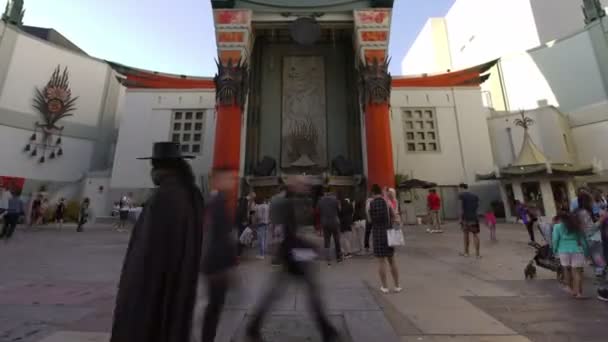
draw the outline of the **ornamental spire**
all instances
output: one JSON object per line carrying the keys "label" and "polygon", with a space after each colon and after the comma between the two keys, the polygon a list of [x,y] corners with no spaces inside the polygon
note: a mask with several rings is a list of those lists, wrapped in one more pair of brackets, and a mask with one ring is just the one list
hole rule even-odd
{"label": "ornamental spire", "polygon": [[23,19],[25,11],[24,6],[24,0],[8,0],[4,14],[2,16],[2,20],[14,25],[21,26],[23,25]]}

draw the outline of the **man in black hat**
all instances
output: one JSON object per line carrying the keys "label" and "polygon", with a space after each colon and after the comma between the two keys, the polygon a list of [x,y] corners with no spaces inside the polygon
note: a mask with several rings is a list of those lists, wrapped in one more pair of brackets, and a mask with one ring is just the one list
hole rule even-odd
{"label": "man in black hat", "polygon": [[191,334],[191,327],[201,256],[203,216],[203,200],[199,190],[195,184],[195,179],[191,167],[185,159],[193,157],[181,155],[179,144],[168,142],[154,143],[152,157],[139,159],[150,159],[152,166],[151,177],[157,188],[148,201],[133,230],[122,270],[114,314],[111,342],[165,342],[188,341]]}

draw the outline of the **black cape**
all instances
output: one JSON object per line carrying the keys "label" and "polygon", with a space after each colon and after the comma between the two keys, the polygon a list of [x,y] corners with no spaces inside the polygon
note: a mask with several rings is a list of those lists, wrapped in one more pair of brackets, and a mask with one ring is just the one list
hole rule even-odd
{"label": "black cape", "polygon": [[203,200],[198,188],[185,186],[173,178],[165,179],[148,201],[133,230],[124,263],[120,280],[112,330],[111,342],[187,342],[190,338],[193,312],[195,303],[202,244]]}

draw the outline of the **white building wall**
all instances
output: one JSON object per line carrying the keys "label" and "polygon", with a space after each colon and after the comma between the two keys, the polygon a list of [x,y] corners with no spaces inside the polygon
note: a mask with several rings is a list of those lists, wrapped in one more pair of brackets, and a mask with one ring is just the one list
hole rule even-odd
{"label": "white building wall", "polygon": [[[475,183],[475,173],[488,172],[493,169],[492,156],[486,118],[488,114],[487,110],[482,106],[479,88],[435,89],[409,88],[394,88],[391,94],[391,122],[394,153],[394,161],[397,173],[408,175],[412,177],[435,182],[441,185],[457,185],[463,182]],[[402,119],[403,109],[432,108],[436,110],[440,148],[439,152],[408,152],[406,148],[404,129]]]}
{"label": "white building wall", "polygon": [[430,18],[426,23],[402,62],[402,75],[409,75],[429,73],[430,74],[444,72],[451,68],[451,63],[446,23],[444,18]]}
{"label": "white building wall", "polygon": [[154,187],[149,176],[150,166],[148,161],[137,160],[136,158],[150,156],[154,142],[166,141],[170,140],[172,114],[173,110],[205,110],[205,122],[203,136],[204,141],[202,151],[191,163],[196,176],[201,177],[209,173],[212,162],[216,115],[214,110],[215,104],[215,90],[196,90],[128,90],[125,97],[124,108],[121,115],[121,121],[112,174],[111,188],[137,189]]}
{"label": "white building wall", "polygon": [[0,165],[0,175],[26,178],[26,179],[49,180],[60,182],[67,182],[74,181],[81,178],[89,169],[90,161],[93,148],[93,142],[89,140],[66,137],[62,137],[62,142],[64,155],[54,160],[49,160],[42,164],[38,163],[37,159],[30,156],[22,151],[33,132],[29,131],[0,125]]}
{"label": "white building wall", "polygon": [[444,19],[446,19],[453,69],[456,70],[484,63],[510,53],[526,50],[538,46],[540,42],[530,0],[457,0]]}
{"label": "white building wall", "polygon": [[73,97],[78,97],[75,111],[73,116],[65,118],[64,121],[94,126],[98,125],[98,120],[103,100],[107,74],[111,68],[104,62],[58,47],[35,37],[20,32],[17,39],[10,62],[10,67],[0,97],[0,107],[38,117],[39,115],[32,106],[35,88],[42,89],[47,83],[56,67],[60,64],[62,71],[67,65],[70,78],[69,79]]}
{"label": "white building wall", "polygon": [[[567,118],[553,107],[545,107],[526,112],[525,115],[536,122],[529,129],[529,133],[533,141],[551,162],[560,163],[571,163],[575,162],[575,157],[576,149],[574,144],[573,137],[567,122]],[[514,124],[515,120],[520,118],[519,112],[513,112],[509,113],[501,112],[497,112],[488,119],[490,134],[493,141],[493,154],[495,162],[498,167],[504,167],[512,164],[522,148],[524,130]]]}
{"label": "white building wall", "polygon": [[[584,15],[582,10],[583,0],[529,0],[532,7],[541,44],[547,42],[567,36],[584,28]],[[608,0],[601,0],[606,5],[608,5]]]}
{"label": "white building wall", "polygon": [[462,147],[465,167],[466,171],[466,182],[471,184],[475,182],[477,174],[484,172],[489,172],[493,170],[492,153],[488,125],[486,120],[489,115],[489,110],[483,106],[479,88],[475,87],[453,88],[453,94],[456,112],[460,130],[460,139]]}
{"label": "white building wall", "polygon": [[546,100],[549,105],[560,107],[560,110],[567,113],[590,104],[606,100],[606,94],[598,63],[588,32],[582,31],[572,36],[533,50],[510,55],[502,58],[501,62],[505,90],[507,95],[509,106],[512,110],[538,108],[539,101]]}
{"label": "white building wall", "polygon": [[[26,178],[28,182],[48,184],[50,187],[77,182],[90,170],[92,161],[102,153],[104,146],[99,146],[96,152],[95,143],[106,133],[102,125],[102,113],[113,118],[122,88],[115,79],[113,70],[103,61],[68,50],[22,32],[13,26],[3,24],[0,28],[0,143],[3,147],[0,151],[0,175]],[[62,120],[58,124],[65,127],[62,139],[63,156],[52,160],[48,159],[42,164],[23,150],[34,131],[34,122],[42,120],[41,115],[33,106],[36,88],[42,90],[49,80],[57,65],[68,67],[70,87],[73,97],[77,97],[75,114]],[[42,154],[39,149],[38,157]],[[37,137],[40,141],[40,132]]]}
{"label": "white building wall", "polygon": [[597,160],[601,161],[604,171],[608,166],[608,148],[606,147],[608,143],[608,117],[604,120],[591,124],[573,127],[572,129],[572,133],[577,149],[579,162],[588,165]]}

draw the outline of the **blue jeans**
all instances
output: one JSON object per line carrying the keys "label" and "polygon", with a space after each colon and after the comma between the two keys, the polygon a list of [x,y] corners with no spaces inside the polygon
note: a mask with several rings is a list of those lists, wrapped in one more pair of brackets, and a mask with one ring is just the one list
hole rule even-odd
{"label": "blue jeans", "polygon": [[261,256],[265,256],[266,248],[266,242],[268,225],[266,224],[259,224],[257,227],[257,238],[259,245],[259,255]]}

